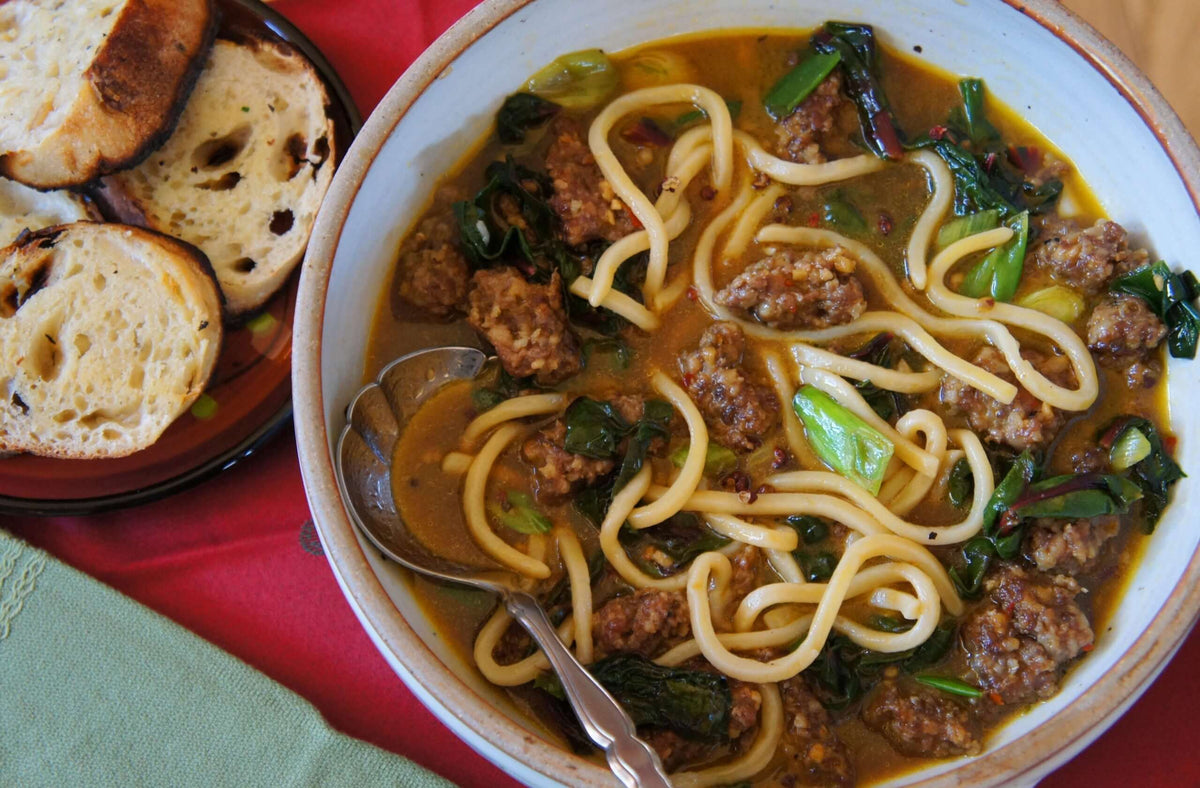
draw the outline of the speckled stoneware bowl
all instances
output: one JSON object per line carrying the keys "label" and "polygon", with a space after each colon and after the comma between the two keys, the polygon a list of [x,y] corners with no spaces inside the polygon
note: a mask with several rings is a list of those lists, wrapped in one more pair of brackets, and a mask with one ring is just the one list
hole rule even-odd
{"label": "speckled stoneware bowl", "polygon": [[[396,84],[372,115],[340,168],[319,218],[304,266],[295,326],[294,371],[295,420],[308,499],[334,573],[361,622],[394,670],[437,716],[480,752],[519,779],[532,785],[611,785],[607,771],[552,746],[462,659],[432,634],[430,623],[408,593],[405,577],[366,547],[349,524],[334,477],[330,448],[344,425],[344,408],[365,380],[364,356],[374,309],[389,277],[399,240],[424,204],[439,175],[453,166],[488,129],[501,100],[535,70],[563,52],[593,47],[614,51],[650,40],[696,31],[751,27],[810,28],[830,18],[873,23],[892,46],[910,52],[919,45],[924,59],[952,72],[983,77],[992,93],[1021,112],[1070,157],[1100,197],[1105,211],[1170,262],[1189,261],[1200,244],[1200,152],[1174,113],[1141,73],[1109,43],[1052,0],[895,0],[886,4],[836,0],[493,0],[477,8],[441,37]],[[1174,364],[1169,389],[1181,464],[1194,475],[1181,482],[1116,615],[1089,657],[1070,672],[1060,693],[994,734],[984,755],[942,763],[898,781],[920,785],[1029,785],[1084,747],[1132,703],[1171,657],[1200,611],[1200,564],[1194,515],[1200,501],[1200,410],[1179,405],[1200,388],[1200,362]]]}

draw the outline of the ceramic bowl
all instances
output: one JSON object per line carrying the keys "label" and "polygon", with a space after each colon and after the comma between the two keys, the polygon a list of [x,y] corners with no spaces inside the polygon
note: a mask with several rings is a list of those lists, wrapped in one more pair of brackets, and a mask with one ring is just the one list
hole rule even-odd
{"label": "ceramic bowl", "polygon": [[[398,81],[369,119],[339,170],[318,221],[303,272],[295,330],[294,367],[295,416],[302,470],[314,519],[338,581],[365,628],[394,670],[436,715],[482,754],[525,783],[610,786],[608,772],[553,746],[461,657],[433,635],[429,621],[410,596],[406,578],[361,542],[347,519],[335,482],[330,452],[344,424],[344,408],[369,375],[364,358],[374,310],[387,283],[401,236],[424,207],[438,177],[455,165],[488,130],[499,103],[531,73],[563,52],[593,47],[616,51],[647,41],[695,31],[753,27],[803,28],[832,18],[873,23],[889,44],[954,73],[983,77],[990,91],[1028,118],[1070,157],[1101,199],[1104,210],[1169,261],[1186,262],[1200,245],[1200,151],[1150,82],[1110,44],[1052,0],[895,0],[889,3],[755,0],[492,0],[477,8],[442,36]],[[993,734],[984,755],[944,762],[900,780],[918,785],[1030,784],[1083,748],[1135,700],[1171,657],[1200,611],[1200,531],[1188,521],[1200,494],[1200,409],[1178,407],[1186,391],[1200,390],[1200,362],[1173,364],[1170,390],[1180,463],[1194,474],[1176,486],[1175,501],[1157,530],[1115,616],[1091,655],[1069,673],[1059,694]]]}

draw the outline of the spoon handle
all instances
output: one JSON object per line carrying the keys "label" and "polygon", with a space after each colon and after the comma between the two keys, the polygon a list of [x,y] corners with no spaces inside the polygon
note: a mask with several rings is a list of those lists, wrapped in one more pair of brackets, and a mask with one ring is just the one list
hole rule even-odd
{"label": "spoon handle", "polygon": [[632,720],[615,700],[578,661],[559,639],[544,611],[532,596],[524,592],[514,591],[505,595],[506,608],[529,632],[545,654],[559,678],[569,701],[589,738],[605,751],[609,766],[620,782],[630,788],[671,788],[657,753],[638,737]]}

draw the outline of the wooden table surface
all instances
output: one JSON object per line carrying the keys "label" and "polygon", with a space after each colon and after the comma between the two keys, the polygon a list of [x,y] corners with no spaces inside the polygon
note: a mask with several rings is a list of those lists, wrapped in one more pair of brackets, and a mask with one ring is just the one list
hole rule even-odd
{"label": "wooden table surface", "polygon": [[1200,34],[1200,0],[1062,0],[1063,4],[1092,24],[1099,32],[1113,42],[1147,74],[1179,114],[1194,137],[1200,138],[1200,92],[1197,88],[1196,72],[1200,67],[1200,48],[1196,45]]}

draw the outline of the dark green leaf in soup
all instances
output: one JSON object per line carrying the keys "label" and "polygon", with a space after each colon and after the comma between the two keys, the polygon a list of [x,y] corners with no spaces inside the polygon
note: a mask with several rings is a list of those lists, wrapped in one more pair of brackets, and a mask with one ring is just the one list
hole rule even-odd
{"label": "dark green leaf in soup", "polygon": [[829,536],[829,526],[823,519],[810,515],[790,515],[784,519],[788,524],[796,530],[801,540],[806,544],[814,544],[824,541]]}
{"label": "dark green leaf in soup", "polygon": [[614,492],[619,491],[641,470],[652,443],[657,439],[665,440],[669,438],[669,426],[674,410],[670,404],[661,400],[647,400],[644,405],[643,415],[634,426],[623,460],[614,483]]}
{"label": "dark green leaf in soup", "polygon": [[994,142],[1000,140],[1000,133],[987,118],[984,106],[985,93],[982,80],[975,78],[959,80],[958,86],[963,105],[952,109],[950,123],[961,127],[968,138],[975,145],[981,148],[990,142]]}
{"label": "dark green leaf in soup", "polygon": [[[689,740],[719,743],[727,742],[732,702],[732,697],[727,678],[719,673],[661,666],[636,654],[613,654],[588,666],[588,670],[618,701],[638,726],[651,726],[671,730]],[[556,677],[547,674],[539,682],[539,687],[558,697],[565,697]]]}
{"label": "dark green leaf in soup", "polygon": [[842,190],[835,190],[825,198],[822,215],[825,221],[842,233],[855,237],[863,237],[867,231],[867,226],[862,214],[856,206],[846,198]]}
{"label": "dark green leaf in soup", "polygon": [[[732,450],[711,441],[707,444],[704,472],[709,477],[719,479],[737,468],[738,462],[737,456]],[[690,449],[690,444],[684,444],[671,453],[670,458],[673,465],[682,468],[686,462]]]}
{"label": "dark green leaf in soup", "polygon": [[1190,271],[1173,273],[1164,261],[1159,261],[1151,265],[1146,265],[1115,279],[1110,286],[1110,291],[1134,295],[1142,298],[1166,325],[1168,330],[1168,349],[1172,357],[1194,359],[1200,341],[1200,314],[1195,303],[1200,291],[1195,274]]}
{"label": "dark green leaf in soup", "polygon": [[541,126],[561,110],[561,106],[531,93],[519,92],[507,97],[497,114],[496,121],[497,136],[503,144],[518,144],[524,142],[526,134],[530,129]]}
{"label": "dark green leaf in soup", "polygon": [[730,540],[708,528],[698,515],[688,512],[679,512],[664,522],[649,528],[637,530],[625,526],[620,533],[620,539],[631,559],[646,573],[662,577],[671,576],[681,571],[696,557],[703,553],[718,550],[728,545]]}
{"label": "dark green leaf in soup", "polygon": [[594,357],[601,356],[611,359],[611,366],[616,369],[624,370],[628,368],[632,359],[632,352],[627,343],[618,338],[610,338],[600,339],[592,338],[584,341],[582,348],[584,366],[589,368]]}
{"label": "dark green leaf in soup", "polygon": [[536,509],[532,497],[525,493],[508,491],[504,505],[494,501],[487,504],[488,511],[496,521],[516,532],[524,534],[549,533],[553,527],[552,521]]}
{"label": "dark green leaf in soup", "polygon": [[950,472],[947,485],[949,498],[954,507],[961,507],[968,503],[973,494],[974,484],[974,476],[969,463],[966,458],[961,458],[955,463]]}
{"label": "dark green leaf in soup", "polygon": [[905,152],[898,127],[876,73],[878,66],[873,27],[828,21],[812,38],[810,44],[816,52],[828,55],[838,55],[845,77],[845,89],[857,108],[864,139],[872,151],[881,158],[900,159]]}
{"label": "dark green leaf in soup", "polygon": [[[853,384],[863,398],[881,418],[887,420],[903,414],[908,410],[906,398],[902,394],[877,387],[869,380],[859,380]],[[849,357],[880,367],[893,368],[899,359],[900,352],[892,334],[885,332],[877,335],[857,349],[846,354]]]}
{"label": "dark green leaf in soup", "polygon": [[[702,109],[694,109],[683,113],[674,119],[671,125],[675,133],[679,133],[690,126],[699,122],[707,118],[707,113]],[[739,100],[726,100],[726,106],[733,120],[737,119],[742,108],[743,103]]]}
{"label": "dark green leaf in soup", "polygon": [[564,447],[567,451],[596,459],[609,459],[616,456],[619,443],[632,429],[612,403],[581,397],[572,402],[565,412],[566,435],[564,441]]}
{"label": "dark green leaf in soup", "polygon": [[1144,496],[1142,510],[1145,531],[1152,532],[1168,501],[1171,486],[1186,475],[1166,450],[1159,432],[1153,423],[1141,417],[1123,416],[1116,419],[1101,435],[1099,443],[1110,451],[1110,460],[1115,470],[1128,470],[1130,479],[1139,486]]}

